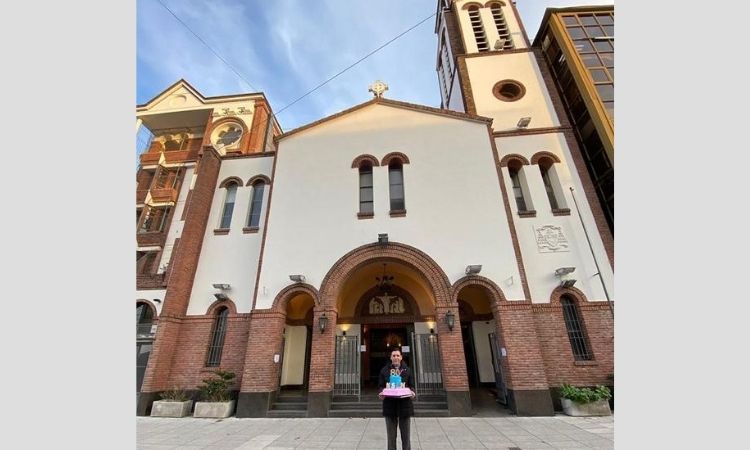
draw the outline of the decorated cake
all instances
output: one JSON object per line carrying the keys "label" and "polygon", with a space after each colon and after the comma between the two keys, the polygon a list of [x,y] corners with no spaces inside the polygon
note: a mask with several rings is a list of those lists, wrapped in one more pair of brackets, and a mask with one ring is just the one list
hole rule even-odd
{"label": "decorated cake", "polygon": [[386,388],[382,391],[382,395],[390,397],[410,397],[412,393],[411,389],[405,387],[405,383],[403,382],[399,372],[397,369],[391,369],[389,380],[386,384]]}

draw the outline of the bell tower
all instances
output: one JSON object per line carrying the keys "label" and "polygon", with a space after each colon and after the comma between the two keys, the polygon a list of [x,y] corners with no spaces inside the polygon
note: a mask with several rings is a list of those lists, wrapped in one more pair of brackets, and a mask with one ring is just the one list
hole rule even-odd
{"label": "bell tower", "polygon": [[437,69],[443,108],[470,113],[493,118],[493,132],[507,132],[531,127],[542,128],[560,126],[529,41],[514,3],[509,0],[439,0],[435,32],[438,36]]}

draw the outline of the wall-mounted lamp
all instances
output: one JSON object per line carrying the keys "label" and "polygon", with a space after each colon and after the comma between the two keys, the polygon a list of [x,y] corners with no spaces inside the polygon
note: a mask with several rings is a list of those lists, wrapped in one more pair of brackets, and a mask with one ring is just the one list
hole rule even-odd
{"label": "wall-mounted lamp", "polygon": [[347,340],[347,333],[344,329],[344,331],[342,331],[342,340],[345,341]]}
{"label": "wall-mounted lamp", "polygon": [[319,319],[319,327],[321,334],[324,332],[327,325],[328,319],[325,314],[324,312],[323,314]]}
{"label": "wall-mounted lamp", "polygon": [[555,270],[555,276],[559,277],[561,281],[560,283],[560,287],[568,288],[573,286],[576,282],[576,280],[568,277],[568,275],[575,271],[575,267],[562,267]]}
{"label": "wall-mounted lamp", "polygon": [[381,244],[387,244],[389,241],[388,234],[386,233],[382,233],[378,234],[378,243]]}
{"label": "wall-mounted lamp", "polygon": [[305,281],[305,279],[304,275],[296,274],[298,275],[289,275],[290,280],[296,282],[300,283]]}
{"label": "wall-mounted lamp", "polygon": [[430,328],[430,333],[432,336],[435,332],[434,328]]}
{"label": "wall-mounted lamp", "polygon": [[214,283],[212,286],[217,289],[226,290],[230,289],[230,284],[222,283]]}
{"label": "wall-mounted lamp", "polygon": [[450,310],[446,313],[445,317],[446,323],[449,328],[450,331],[452,331],[455,324],[455,317],[454,313]]}
{"label": "wall-mounted lamp", "polygon": [[481,271],[482,267],[482,265],[467,265],[465,271],[466,275],[473,275],[477,274]]}
{"label": "wall-mounted lamp", "polygon": [[527,128],[530,123],[531,119],[531,117],[523,117],[521,118],[520,118],[516,126],[521,129],[523,128]]}
{"label": "wall-mounted lamp", "polygon": [[214,296],[215,296],[217,300],[221,301],[228,300],[229,298],[226,294],[222,293],[215,293]]}

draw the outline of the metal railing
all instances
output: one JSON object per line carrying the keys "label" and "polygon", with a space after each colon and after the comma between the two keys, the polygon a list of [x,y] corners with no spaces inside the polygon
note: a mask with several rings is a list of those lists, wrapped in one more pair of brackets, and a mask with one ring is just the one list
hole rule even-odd
{"label": "metal railing", "polygon": [[418,396],[422,394],[443,394],[444,390],[440,357],[438,342],[438,336],[434,334],[418,334],[412,333],[411,336],[415,351],[414,356],[414,362],[415,368],[414,372],[415,380],[415,391]]}
{"label": "metal railing", "polygon": [[334,385],[333,395],[360,395],[360,351],[359,336],[336,336],[336,349],[335,362]]}

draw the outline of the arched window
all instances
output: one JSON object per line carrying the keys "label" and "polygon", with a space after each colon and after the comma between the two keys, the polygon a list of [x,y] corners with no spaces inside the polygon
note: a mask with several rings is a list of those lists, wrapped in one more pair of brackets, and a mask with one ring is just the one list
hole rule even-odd
{"label": "arched window", "polygon": [[514,48],[513,41],[505,18],[499,3],[495,3],[491,5],[491,10],[498,34],[501,41],[501,49],[505,50]]}
{"label": "arched window", "polygon": [[265,187],[265,181],[259,180],[252,184],[253,190],[250,206],[247,226],[256,228],[259,227],[259,223],[261,214],[262,204]]}
{"label": "arched window", "polygon": [[469,7],[469,16],[472,28],[475,38],[477,46],[479,52],[488,51],[489,47],[488,43],[482,22],[480,15],[479,7],[474,5]]}
{"label": "arched window", "polygon": [[153,312],[150,306],[143,302],[138,302],[136,309],[137,334],[149,334],[152,326],[153,318]]}
{"label": "arched window", "polygon": [[547,155],[545,156],[539,156],[535,155],[532,159],[533,164],[534,159],[538,159],[537,163],[539,167],[542,179],[549,202],[553,212],[559,212],[567,209],[567,205],[557,171],[554,163],[559,162],[556,157]]}
{"label": "arched window", "polygon": [[403,167],[401,161],[395,160],[388,165],[389,171],[389,183],[390,205],[391,212],[405,210],[404,182],[403,179]]}
{"label": "arched window", "polygon": [[227,325],[227,319],[229,311],[228,307],[222,307],[217,310],[211,333],[211,337],[206,364],[207,367],[216,367],[220,365],[221,358],[225,337]]}
{"label": "arched window", "polygon": [[564,295],[561,300],[565,324],[570,342],[573,354],[576,361],[581,361],[592,360],[593,356],[589,349],[588,339],[583,328],[576,303],[571,299]]}
{"label": "arched window", "polygon": [[235,182],[231,182],[226,185],[227,190],[226,194],[222,212],[220,225],[219,228],[226,229],[230,228],[231,220],[235,202],[236,195],[238,184]]}
{"label": "arched window", "polygon": [[373,184],[373,175],[372,164],[365,162],[360,165],[359,170],[359,213],[362,215],[370,215],[374,213]]}
{"label": "arched window", "polygon": [[533,210],[530,198],[528,194],[528,190],[526,186],[525,179],[521,170],[522,168],[522,163],[517,160],[512,160],[508,162],[508,169],[512,185],[513,193],[516,203],[519,212],[525,212]]}

